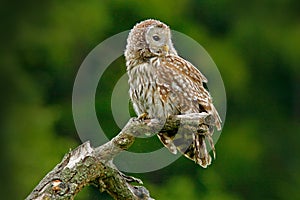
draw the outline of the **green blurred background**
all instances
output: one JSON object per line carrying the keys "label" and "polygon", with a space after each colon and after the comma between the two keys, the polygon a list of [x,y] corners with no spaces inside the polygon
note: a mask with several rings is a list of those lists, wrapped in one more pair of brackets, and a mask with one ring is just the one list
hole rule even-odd
{"label": "green blurred background", "polygon": [[[101,1],[57,1],[34,1],[1,0],[0,4],[1,26],[0,64],[1,112],[0,118],[1,132],[1,181],[0,192],[3,199],[24,199],[38,183],[41,178],[61,160],[64,154],[81,143],[76,132],[72,117],[71,100],[73,83],[79,66],[88,53],[103,40],[122,31],[130,29],[135,23],[148,18],[158,19],[166,23],[173,29],[189,35],[203,46],[215,61],[222,75],[227,93],[228,106],[226,122],[221,136],[217,144],[217,158],[208,169],[203,169],[185,158],[181,158],[168,167],[150,173],[134,175],[142,179],[154,198],[161,200],[178,199],[234,200],[239,199],[300,199],[300,143],[300,11],[300,4],[298,0],[257,0],[251,1],[223,0],[219,1],[193,0],[160,0],[138,1],[131,0]],[[112,138],[120,129],[114,123],[110,110],[110,97],[113,84],[104,80],[107,90],[97,92],[97,113],[108,117],[101,123],[106,124]],[[119,58],[106,73],[111,80],[117,80],[125,71],[124,58]],[[108,195],[102,194],[92,187],[88,187],[76,198],[81,200],[104,199],[111,199]],[[152,143],[160,147],[160,143],[156,140],[134,146],[135,151]]]}

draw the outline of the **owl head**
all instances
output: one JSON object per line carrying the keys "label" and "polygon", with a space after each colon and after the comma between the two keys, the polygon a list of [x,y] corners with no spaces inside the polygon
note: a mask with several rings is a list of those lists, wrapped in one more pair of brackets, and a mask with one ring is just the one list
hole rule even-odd
{"label": "owl head", "polygon": [[163,56],[169,54],[173,54],[177,55],[177,53],[173,46],[171,39],[171,33],[169,27],[163,23],[157,20],[149,19],[136,24],[130,32],[127,40],[127,44],[125,54],[126,60],[132,59],[136,59],[140,58],[141,59],[150,58],[156,56]]}

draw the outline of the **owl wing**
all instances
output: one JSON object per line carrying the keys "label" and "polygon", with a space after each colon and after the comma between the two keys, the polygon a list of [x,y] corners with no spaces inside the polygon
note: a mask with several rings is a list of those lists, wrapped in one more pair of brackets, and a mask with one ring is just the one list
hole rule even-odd
{"label": "owl wing", "polygon": [[172,64],[170,67],[180,72],[202,85],[203,82],[206,83],[208,82],[207,78],[195,67],[189,62],[182,58],[176,55],[170,55],[166,57],[167,64],[171,65]]}
{"label": "owl wing", "polygon": [[[166,106],[164,107],[175,107],[178,112],[177,114],[184,114],[206,112],[213,116],[215,125],[219,131],[221,128],[221,120],[217,111],[212,103],[212,99],[208,91],[203,87],[203,82],[207,82],[206,77],[196,68],[189,62],[176,55],[169,55],[155,63],[156,69],[158,90],[160,94],[160,98]],[[176,149],[183,153],[186,157],[194,161],[205,168],[211,163],[211,157],[208,152],[206,146],[205,139],[207,139],[215,156],[215,150],[212,135],[214,129],[210,130],[210,125],[204,127],[208,128],[208,132],[205,134],[199,133],[195,133],[190,130],[180,129],[175,133],[159,133],[158,136],[162,142],[172,153],[176,153]]]}
{"label": "owl wing", "polygon": [[160,88],[161,99],[164,101],[170,101],[177,109],[181,114],[194,113],[202,112],[206,112],[210,114],[214,117],[216,127],[219,131],[221,128],[221,119],[216,109],[213,104],[212,99],[208,91],[204,88],[203,83],[207,82],[206,77],[195,67],[191,63],[180,57],[175,55],[170,55],[163,59],[157,69],[157,83]]}

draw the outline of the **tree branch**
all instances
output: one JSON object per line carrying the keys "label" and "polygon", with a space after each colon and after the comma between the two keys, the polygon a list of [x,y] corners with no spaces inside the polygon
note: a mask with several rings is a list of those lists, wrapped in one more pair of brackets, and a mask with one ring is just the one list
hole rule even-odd
{"label": "tree branch", "polygon": [[193,114],[172,116],[165,123],[160,120],[154,119],[142,120],[135,118],[131,118],[121,132],[110,141],[96,148],[92,148],[89,142],[84,143],[75,149],[66,154],[60,163],[50,172],[44,177],[32,192],[26,199],[29,200],[34,199],[38,200],[43,199],[73,199],[81,190],[85,185],[93,184],[97,186],[101,192],[105,191],[115,199],[122,200],[126,200],[130,199],[137,200],[151,200],[148,190],[142,186],[134,186],[129,183],[136,182],[142,185],[142,181],[133,177],[126,176],[117,169],[112,162],[114,157],[131,146],[137,136],[147,136],[155,134],[161,130],[167,132],[176,130],[180,127],[181,128],[187,129],[204,133],[208,132],[207,125],[212,124],[212,117],[206,113],[195,113]]}

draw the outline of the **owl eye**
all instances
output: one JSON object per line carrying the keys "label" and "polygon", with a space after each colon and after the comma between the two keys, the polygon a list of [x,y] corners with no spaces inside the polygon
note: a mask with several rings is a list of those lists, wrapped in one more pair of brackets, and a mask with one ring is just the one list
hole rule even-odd
{"label": "owl eye", "polygon": [[157,35],[154,35],[152,38],[154,39],[152,40],[159,41],[160,39],[161,38]]}

